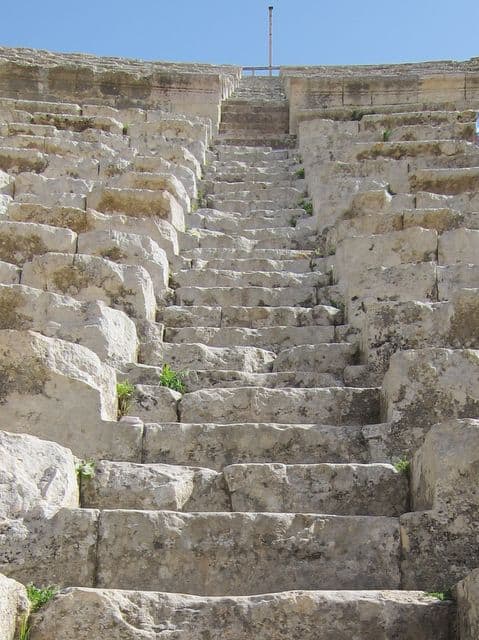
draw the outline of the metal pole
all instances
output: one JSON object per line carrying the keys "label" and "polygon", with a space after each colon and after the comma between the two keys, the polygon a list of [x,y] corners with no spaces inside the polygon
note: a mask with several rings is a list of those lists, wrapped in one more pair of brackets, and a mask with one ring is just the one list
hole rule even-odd
{"label": "metal pole", "polygon": [[269,75],[271,78],[272,74],[273,51],[273,6],[268,6],[269,12]]}

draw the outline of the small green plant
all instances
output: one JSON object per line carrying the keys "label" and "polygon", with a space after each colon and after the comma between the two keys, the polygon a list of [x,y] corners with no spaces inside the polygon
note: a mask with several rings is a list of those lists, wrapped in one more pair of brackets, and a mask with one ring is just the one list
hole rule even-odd
{"label": "small green plant", "polygon": [[354,109],[351,115],[351,120],[356,121],[360,121],[365,114],[363,111]]}
{"label": "small green plant", "polygon": [[184,382],[184,378],[186,374],[185,372],[177,372],[172,369],[169,365],[165,363],[162,368],[159,378],[159,382],[160,386],[163,386],[179,392],[184,394],[186,387]]}
{"label": "small green plant", "polygon": [[92,460],[83,460],[78,462],[75,467],[78,479],[92,479],[95,475],[95,462]]}
{"label": "small green plant", "polygon": [[304,167],[301,167],[296,170],[295,174],[294,174],[296,178],[300,179],[304,179],[305,177],[305,171]]}
{"label": "small green plant", "polygon": [[200,188],[197,192],[197,199],[196,197],[197,208],[206,208],[207,206],[207,197],[204,189]]}
{"label": "small green plant", "polygon": [[450,589],[442,592],[426,592],[427,595],[431,597],[435,598],[441,601],[448,601],[453,599],[452,592]]}
{"label": "small green plant", "polygon": [[397,471],[404,474],[409,475],[411,467],[411,465],[410,461],[405,458],[402,458],[395,463],[394,466]]}
{"label": "small green plant", "polygon": [[116,387],[118,402],[118,407],[117,411],[118,419],[128,414],[131,407],[131,405],[135,391],[135,386],[128,381],[126,381],[117,383]]}
{"label": "small green plant", "polygon": [[20,622],[19,632],[18,636],[19,640],[29,640],[30,634],[29,616],[25,615],[26,616],[23,616]]}
{"label": "small green plant", "polygon": [[35,613],[37,611],[52,599],[58,591],[58,587],[50,585],[50,586],[43,588],[38,588],[31,583],[26,586],[27,595],[31,605],[31,613]]}
{"label": "small green plant", "polygon": [[297,225],[297,218],[293,216],[290,219],[289,223],[291,227],[296,227]]}
{"label": "small green plant", "polygon": [[387,129],[383,131],[382,138],[384,142],[389,142],[392,134],[392,131],[393,130]]}
{"label": "small green plant", "polygon": [[123,135],[128,135],[128,125],[124,125],[122,131]]}
{"label": "small green plant", "polygon": [[304,199],[302,199],[298,204],[299,207],[305,210],[306,214],[312,216],[313,214],[313,205],[311,201]]}

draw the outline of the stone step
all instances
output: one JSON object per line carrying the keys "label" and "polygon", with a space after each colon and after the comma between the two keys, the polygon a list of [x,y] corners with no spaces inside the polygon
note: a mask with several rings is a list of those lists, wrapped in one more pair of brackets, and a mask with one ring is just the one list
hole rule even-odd
{"label": "stone step", "polygon": [[218,158],[221,162],[239,161],[253,163],[265,161],[274,162],[278,160],[289,160],[289,151],[286,149],[271,149],[267,150],[250,146],[230,145],[223,145],[217,144],[216,147]]}
{"label": "stone step", "polygon": [[254,286],[266,288],[287,287],[315,287],[328,286],[330,282],[330,276],[315,272],[297,274],[293,272],[259,271],[240,271],[199,268],[201,269],[180,270],[172,275],[172,286],[177,287],[249,287]]}
{"label": "stone step", "polygon": [[311,273],[313,264],[310,259],[283,260],[259,259],[250,258],[228,259],[215,259],[205,260],[195,259],[190,262],[193,269],[210,269],[243,272],[253,272],[251,271],[280,273],[285,272],[299,274],[307,274]]}
{"label": "stone step", "polygon": [[186,343],[201,343],[209,346],[226,347],[239,345],[244,346],[253,346],[273,351],[277,351],[298,345],[332,342],[335,337],[335,326],[309,326],[303,327],[273,326],[262,328],[223,328],[201,327],[166,328],[164,338],[165,342],[181,344]]}
{"label": "stone step", "polygon": [[303,371],[329,373],[335,375],[342,375],[345,368],[349,365],[354,364],[357,358],[357,346],[346,342],[342,343],[325,342],[321,344],[318,339],[317,343],[305,344],[286,348],[279,353],[273,364],[273,371]]}
{"label": "stone step", "polygon": [[457,195],[466,192],[477,192],[479,184],[479,167],[469,167],[471,168],[423,169],[419,169],[410,176],[410,184],[413,192],[422,191],[430,192],[443,195]]}
{"label": "stone step", "polygon": [[[242,371],[222,370],[211,370],[207,371],[197,370],[190,370],[185,373],[184,378],[187,392],[191,392],[205,389],[218,388],[243,387],[249,386],[254,387],[262,387],[276,389],[287,387],[312,388],[339,386],[344,386],[343,381],[329,373],[315,372],[290,371],[271,373],[247,373]],[[158,373],[155,374],[155,384],[158,380]]]}
{"label": "stone step", "polygon": [[268,175],[264,175],[262,179],[258,180],[228,181],[220,180],[217,175],[211,184],[205,184],[205,187],[210,187],[209,194],[216,196],[235,194],[239,192],[243,193],[257,194],[258,199],[266,195],[265,199],[281,198],[286,194],[292,193],[296,198],[296,195],[299,199],[304,192],[304,181],[297,180],[298,185],[284,184],[285,185],[271,182]]}
{"label": "stone step", "polygon": [[[351,639],[400,640],[449,640],[449,628],[454,618],[454,605],[419,592],[399,591],[297,591],[258,596],[217,598],[150,592],[74,588],[59,594],[35,615],[32,627],[32,640],[47,640],[71,637],[71,630],[75,628],[75,640],[89,640],[106,636],[111,640],[137,640],[140,636],[146,640],[156,640],[159,630],[168,629],[167,633],[181,640],[201,638],[212,640],[289,640],[296,637],[304,640],[330,640],[334,637]],[[94,608],[95,615],[85,614]]]}
{"label": "stone step", "polygon": [[139,464],[127,462],[102,461],[95,462],[95,475],[91,478],[81,480],[81,503],[84,508],[150,510],[168,510],[190,512],[235,512],[311,513],[337,515],[399,516],[408,510],[408,477],[389,464],[310,464],[284,465],[279,463],[239,464],[225,467],[222,473],[204,468],[157,464]]}
{"label": "stone step", "polygon": [[247,372],[270,372],[275,353],[266,350],[249,346],[219,347],[208,346],[200,343],[190,343],[176,344],[160,342],[156,340],[151,344],[141,344],[140,361],[144,364],[156,366],[161,366],[166,363],[176,370],[234,370]]}
{"label": "stone step", "polygon": [[184,593],[219,596],[223,595],[256,594],[292,589],[312,589],[319,588],[350,589],[399,588],[399,523],[397,518],[365,516],[328,516],[308,514],[224,513],[183,513],[168,511],[105,510],[101,512],[99,527],[97,586],[107,588],[173,591]]}
{"label": "stone step", "polygon": [[[208,196],[208,200],[212,203],[212,208],[222,210],[222,206],[217,206],[217,203],[233,201],[243,201],[249,203],[265,202],[272,201],[276,203],[275,209],[284,208],[295,208],[304,196],[304,191],[293,187],[283,187],[269,186],[265,183],[256,183],[258,184],[244,183],[226,183],[225,190]],[[258,207],[257,208],[267,209],[271,207]],[[226,187],[231,187],[227,192]]]}
{"label": "stone step", "polygon": [[[164,423],[158,424],[146,424],[144,436],[144,462],[206,467],[220,471],[228,465],[246,463],[268,463],[273,460],[285,464],[350,463],[368,463],[371,459],[368,442],[363,433],[363,427],[359,425],[301,424],[271,423]],[[375,431],[381,434],[381,425],[375,425]]]}
{"label": "stone step", "polygon": [[314,420],[329,424],[363,424],[379,422],[379,391],[375,388],[351,388],[339,387],[304,389],[287,388],[279,389],[270,389],[258,387],[239,387],[234,389],[227,388],[223,389],[203,390],[185,394],[179,402],[179,413],[182,423],[191,421],[226,423],[252,421],[300,424]]}
{"label": "stone step", "polygon": [[436,126],[445,124],[466,123],[474,122],[477,116],[477,112],[471,109],[463,111],[442,111],[444,110],[430,111],[426,110],[422,111],[387,114],[367,114],[362,117],[359,126],[360,131],[382,131],[396,127],[422,125]]}
{"label": "stone step", "polygon": [[231,250],[230,248],[214,247],[202,247],[182,252],[183,256],[188,259],[201,259],[205,260],[212,259],[255,259],[278,260],[301,260],[313,258],[313,251],[309,250],[285,249],[279,249],[257,248],[253,250]]}
{"label": "stone step", "polygon": [[228,248],[242,250],[252,251],[256,248],[262,248],[266,245],[267,248],[289,249],[296,247],[298,243],[304,244],[305,240],[299,236],[298,230],[292,227],[277,227],[272,229],[250,229],[242,230],[237,233],[224,233],[217,231],[211,231],[204,229],[196,229],[180,237],[180,245],[190,248]]}
{"label": "stone step", "polygon": [[258,306],[281,307],[285,306],[314,307],[318,302],[316,288],[312,287],[282,287],[274,288],[254,287],[181,287],[175,290],[175,304],[189,306],[240,306],[253,307]]}
{"label": "stone step", "polygon": [[168,327],[241,327],[258,328],[279,325],[295,327],[302,326],[317,325],[324,326],[341,324],[342,316],[341,311],[333,307],[321,305],[310,308],[292,307],[241,307],[210,307],[180,306],[160,307],[158,313],[158,320]]}
{"label": "stone step", "polygon": [[266,144],[275,150],[292,149],[296,147],[297,139],[295,135],[291,135],[287,133],[264,133],[259,130],[249,133],[248,130],[244,133],[223,133],[215,138],[216,144],[226,144],[246,146],[252,147],[256,146],[261,147]]}
{"label": "stone step", "polygon": [[[291,151],[287,158],[281,159],[276,158],[270,159],[265,158],[249,159],[234,159],[236,158],[222,159],[218,158],[211,163],[205,170],[205,175],[209,175],[210,170],[213,176],[215,173],[222,174],[222,173],[243,174],[247,175],[250,172],[264,176],[269,176],[276,173],[286,173],[289,175],[301,166],[296,155]],[[225,146],[224,150],[231,149]]]}
{"label": "stone step", "polygon": [[205,173],[204,182],[213,182],[217,180],[221,182],[232,183],[247,181],[267,181],[273,185],[292,186],[300,178],[296,173],[298,167],[287,165],[281,170],[278,161],[266,167],[252,167],[247,164],[239,163],[230,167],[222,163],[214,162],[206,168]]}
{"label": "stone step", "polygon": [[277,211],[256,212],[251,216],[245,216],[238,213],[232,212],[217,211],[212,209],[203,209],[198,212],[188,215],[187,222],[189,228],[207,229],[211,231],[219,231],[225,233],[235,233],[239,234],[246,230],[273,229],[290,226],[296,226],[298,220],[305,217],[303,209],[298,208],[296,209],[281,209]]}

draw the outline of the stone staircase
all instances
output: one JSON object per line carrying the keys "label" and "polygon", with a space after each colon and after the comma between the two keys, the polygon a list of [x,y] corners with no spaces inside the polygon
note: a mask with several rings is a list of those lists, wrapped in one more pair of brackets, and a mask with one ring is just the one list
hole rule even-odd
{"label": "stone staircase", "polygon": [[[420,299],[422,267],[439,260],[443,269],[458,243],[437,240],[440,224],[449,230],[455,214],[439,196],[454,196],[463,205],[464,191],[478,180],[471,162],[477,151],[466,144],[471,119],[438,112],[364,116],[361,123],[325,121],[314,157],[323,159],[320,189],[310,180],[309,139],[299,153],[289,129],[288,103],[278,78],[245,79],[223,105],[218,137],[199,119],[99,106],[0,99],[0,188],[0,310],[0,376],[4,419],[10,433],[0,435],[1,450],[33,497],[12,497],[1,533],[0,571],[22,583],[59,584],[62,592],[31,618],[30,640],[110,638],[114,639],[296,640],[455,640],[455,605],[414,589],[439,590],[438,576],[416,578],[412,555],[423,552],[422,539],[403,519],[431,505],[414,497],[407,474],[395,468],[403,444],[389,447],[389,428],[405,400],[405,437],[422,446],[424,414],[432,407],[408,397],[405,378],[383,375],[393,357],[383,323],[374,324],[374,304],[384,304],[389,288],[395,304]],[[136,385],[130,413],[116,423],[116,378]],[[163,363],[184,372],[184,394],[157,384]],[[76,494],[75,457],[95,460],[94,477],[82,477]],[[309,208],[310,196],[330,223],[318,232]],[[373,170],[386,177],[392,194],[367,181]],[[403,333],[407,348],[423,344],[412,331]],[[428,271],[423,276],[426,302],[432,293]],[[435,295],[444,290],[433,264]],[[465,391],[453,402],[474,405]],[[394,163],[404,160],[411,183]],[[357,216],[338,214],[345,202]],[[351,203],[343,193],[354,179]],[[420,205],[438,196],[437,208]],[[441,144],[434,137],[433,127],[441,127]],[[361,324],[366,313],[370,322],[367,334]],[[376,189],[357,189],[359,179]],[[405,316],[387,329],[408,324]],[[473,215],[458,221],[472,227]],[[446,293],[436,304],[449,304]]]}

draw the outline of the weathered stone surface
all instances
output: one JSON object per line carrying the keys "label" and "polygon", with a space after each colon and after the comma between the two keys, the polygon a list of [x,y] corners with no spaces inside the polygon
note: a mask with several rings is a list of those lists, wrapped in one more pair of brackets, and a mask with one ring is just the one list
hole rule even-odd
{"label": "weathered stone surface", "polygon": [[0,637],[5,640],[15,640],[18,636],[22,620],[28,616],[30,606],[28,600],[26,590],[23,585],[0,574]]}
{"label": "weathered stone surface", "polygon": [[20,282],[20,278],[21,270],[20,268],[10,263],[0,261],[0,282],[3,284],[16,284]]}
{"label": "weathered stone surface", "polygon": [[[300,591],[245,597],[214,598],[146,592],[81,589],[73,589],[60,594],[35,616],[31,638],[37,640],[66,637],[74,631],[76,640],[87,640],[107,633],[110,640],[136,640],[139,634],[147,640],[155,640],[159,629],[167,629],[180,640],[192,640],[206,634],[213,640],[272,640],[289,640],[300,637],[304,640],[331,640],[335,637],[389,640],[394,636],[399,640],[449,640],[449,621],[453,615],[453,605],[419,593],[408,593],[397,591],[331,591]],[[474,634],[464,640],[473,640]]]}
{"label": "weathered stone surface", "polygon": [[399,455],[416,450],[433,424],[455,417],[464,418],[477,416],[479,412],[479,352],[475,350],[457,349],[425,348],[398,352],[391,357],[389,368],[384,378],[382,387],[383,409],[383,418],[392,423],[393,435],[391,445],[393,450]]}
{"label": "weathered stone surface", "polygon": [[78,488],[74,458],[70,451],[52,442],[43,441],[31,436],[0,431],[0,482],[3,487],[0,505],[0,519],[10,519],[51,516],[62,507],[77,507],[79,503]]}
{"label": "weathered stone surface", "polygon": [[0,570],[6,575],[27,584],[34,578],[37,584],[45,585],[54,584],[60,586],[93,586],[94,578],[98,520],[99,514],[96,510],[76,509],[61,509],[49,519],[14,520],[4,521],[0,534]]}
{"label": "weathered stone surface", "polygon": [[194,467],[186,467],[157,464],[138,464],[101,461],[95,465],[95,474],[93,478],[82,480],[81,491],[82,506],[91,508],[110,509],[120,508],[125,509],[191,511],[230,511],[230,502],[222,474],[209,469]]}
{"label": "weathered stone surface", "polygon": [[173,175],[159,172],[159,168],[155,168],[155,172],[146,172],[148,171],[138,172],[130,171],[110,180],[110,186],[120,188],[145,189],[155,191],[166,190],[173,196],[185,212],[189,212],[191,205],[190,198],[180,180]]}
{"label": "weathered stone surface", "polygon": [[360,426],[336,426],[312,424],[244,423],[230,424],[183,423],[177,424],[147,425],[145,429],[144,452],[145,461],[201,466],[222,470],[225,466],[238,463],[268,463],[272,460],[286,464],[366,461],[370,458],[367,444]]}
{"label": "weathered stone surface", "polygon": [[73,446],[72,442],[81,441],[81,433],[87,424],[97,424],[100,419],[111,420],[116,419],[116,377],[113,369],[101,363],[97,355],[85,347],[29,331],[1,330],[0,335],[0,366],[2,410],[3,421],[12,432],[22,432],[57,441],[65,446]]}
{"label": "weathered stone surface", "polygon": [[179,404],[179,414],[183,422],[212,422],[225,423],[249,421],[254,422],[302,423],[317,420],[326,424],[362,424],[378,421],[378,394],[376,389],[359,389],[339,387],[312,389],[272,389],[244,387],[233,389],[215,389],[199,391],[184,395]]}
{"label": "weathered stone surface", "polygon": [[456,584],[455,595],[457,599],[459,636],[461,640],[473,640],[479,635],[479,569],[476,569],[457,585]]}
{"label": "weathered stone surface", "polygon": [[178,419],[177,406],[182,394],[168,388],[157,385],[148,385],[144,384],[136,386],[135,391],[130,410],[131,414],[137,416],[145,422],[173,422]]}
{"label": "weathered stone surface", "polygon": [[460,263],[479,263],[479,230],[467,229],[461,228],[442,234],[439,239],[438,258],[439,264],[446,265]]}
{"label": "weathered stone surface", "polygon": [[93,301],[102,300],[108,305],[124,311],[130,316],[154,321],[156,305],[153,286],[150,276],[142,266],[118,264],[104,258],[80,254],[68,254],[50,253],[43,256],[38,256],[24,266],[21,283],[34,287],[62,294],[66,294],[83,301]]}
{"label": "weathered stone surface", "polygon": [[102,361],[117,367],[126,362],[135,362],[138,350],[138,340],[134,323],[125,313],[108,307],[101,302],[80,302],[68,296],[64,296],[22,285],[0,285],[0,329],[30,329],[48,336],[58,338],[87,347],[97,354]]}
{"label": "weathered stone surface", "polygon": [[[299,514],[183,514],[171,512],[135,511],[103,511],[100,524],[98,586],[113,588],[134,587],[138,589],[171,591],[209,595],[228,595],[262,593],[294,588],[373,588],[378,585],[396,589],[399,585],[398,557],[399,545],[397,520],[389,518],[320,516]],[[125,528],[131,532],[129,536],[124,535]],[[349,542],[355,540],[354,548]]]}
{"label": "weathered stone surface", "polygon": [[248,464],[227,466],[224,470],[225,477],[234,511],[282,512],[327,513],[341,515],[377,515],[396,516],[406,511],[408,504],[408,485],[407,478],[388,465],[325,464],[319,465],[283,465],[278,463],[270,464]]}
{"label": "weathered stone surface", "polygon": [[307,344],[284,349],[279,353],[273,364],[273,371],[285,371],[292,370],[303,371],[326,372],[338,375],[342,374],[345,367],[354,361],[357,350],[355,346],[347,343],[335,343],[327,344],[326,343],[315,345]]}
{"label": "weathered stone surface", "polygon": [[450,300],[458,289],[465,288],[479,288],[479,264],[469,264],[460,263],[452,265],[437,267],[437,282],[438,300]]}
{"label": "weathered stone surface", "polygon": [[0,260],[18,265],[30,260],[36,255],[40,255],[52,251],[70,253],[74,252],[76,247],[76,234],[69,230],[34,223],[5,221],[1,220],[0,225]]}
{"label": "weathered stone surface", "polygon": [[165,251],[158,246],[155,242],[145,235],[112,231],[97,231],[80,234],[78,238],[78,253],[96,255],[121,264],[131,264],[143,267],[150,275],[156,295],[160,298],[164,293],[168,285],[169,272],[168,261]]}

